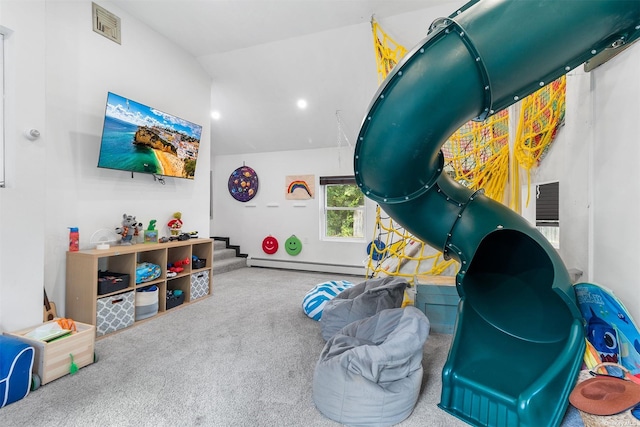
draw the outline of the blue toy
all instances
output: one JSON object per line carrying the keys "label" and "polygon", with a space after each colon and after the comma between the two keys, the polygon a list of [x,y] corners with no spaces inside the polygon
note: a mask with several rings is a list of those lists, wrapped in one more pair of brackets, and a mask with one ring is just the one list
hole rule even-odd
{"label": "blue toy", "polygon": [[0,335],[0,408],[23,398],[27,396],[30,390],[31,384],[31,375],[35,352],[34,348],[18,339],[12,337]]}
{"label": "blue toy", "polygon": [[640,333],[623,303],[617,298],[611,290],[595,284],[587,283],[579,283],[574,286],[579,308],[586,322],[586,335],[587,339],[595,349],[602,362],[610,362],[622,365],[635,377],[640,378]]}
{"label": "blue toy", "polygon": [[147,282],[155,279],[159,277],[162,273],[160,266],[152,263],[147,262],[137,263],[136,270],[136,284]]}

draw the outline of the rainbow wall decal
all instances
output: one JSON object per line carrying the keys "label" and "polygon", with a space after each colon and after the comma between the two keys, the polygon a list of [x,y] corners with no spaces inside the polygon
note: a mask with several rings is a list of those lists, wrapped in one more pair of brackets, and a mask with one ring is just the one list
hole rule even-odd
{"label": "rainbow wall decal", "polygon": [[303,181],[294,181],[288,185],[288,193],[292,194],[295,190],[299,188],[304,190],[310,196],[308,197],[312,197],[312,196],[311,192],[307,183]]}
{"label": "rainbow wall decal", "polygon": [[314,199],[314,185],[315,179],[314,175],[304,175],[302,176],[290,176],[286,177],[286,199],[295,200]]}

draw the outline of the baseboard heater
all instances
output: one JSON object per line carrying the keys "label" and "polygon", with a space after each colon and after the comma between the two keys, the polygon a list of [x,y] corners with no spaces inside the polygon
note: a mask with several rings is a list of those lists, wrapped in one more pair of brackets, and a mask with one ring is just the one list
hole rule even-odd
{"label": "baseboard heater", "polygon": [[281,260],[262,258],[255,258],[249,257],[246,264],[250,267],[262,267],[310,271],[356,275],[364,278],[366,271],[365,266],[353,265],[345,265],[313,262],[290,260]]}

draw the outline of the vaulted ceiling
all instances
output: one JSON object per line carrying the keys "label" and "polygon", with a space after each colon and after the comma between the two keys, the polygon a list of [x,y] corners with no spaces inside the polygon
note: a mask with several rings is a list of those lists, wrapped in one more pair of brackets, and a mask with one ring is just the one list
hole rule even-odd
{"label": "vaulted ceiling", "polygon": [[373,14],[380,19],[421,9],[441,3],[457,4],[458,2],[448,0],[112,0],[111,2],[132,15],[159,33],[171,40],[196,57],[221,53],[334,29],[346,26],[369,22]]}
{"label": "vaulted ceiling", "polygon": [[[212,152],[216,155],[329,147],[342,143],[353,143],[363,115],[378,85],[372,38],[369,23],[373,15],[381,23],[396,16],[434,10],[431,20],[450,13],[465,2],[454,0],[112,0],[111,2],[194,56],[212,78],[212,109],[220,113],[220,119],[211,122]],[[414,32],[425,35],[430,22],[419,21]],[[304,112],[295,105],[300,98],[306,99],[308,107]],[[408,29],[399,27],[388,29],[397,34]]]}

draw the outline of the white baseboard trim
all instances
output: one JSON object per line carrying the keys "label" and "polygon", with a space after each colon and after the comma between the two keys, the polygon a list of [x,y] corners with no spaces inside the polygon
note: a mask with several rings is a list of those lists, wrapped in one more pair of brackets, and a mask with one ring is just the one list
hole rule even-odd
{"label": "white baseboard trim", "polygon": [[287,260],[280,260],[261,258],[255,258],[249,257],[246,264],[250,267],[260,267],[275,268],[295,270],[311,271],[331,273],[346,274],[360,276],[364,278],[366,273],[366,269],[364,266],[352,265],[340,265],[323,263]]}

